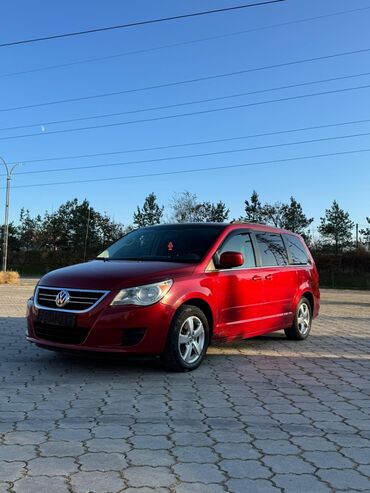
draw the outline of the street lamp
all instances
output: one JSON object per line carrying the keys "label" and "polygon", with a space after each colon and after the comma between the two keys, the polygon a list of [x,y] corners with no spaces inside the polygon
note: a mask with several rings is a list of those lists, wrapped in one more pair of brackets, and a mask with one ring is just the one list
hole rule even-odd
{"label": "street lamp", "polygon": [[0,156],[0,159],[3,163],[6,169],[6,191],[5,210],[4,231],[3,250],[2,269],[5,273],[7,269],[8,240],[9,232],[9,217],[10,195],[10,188],[12,175],[14,170],[20,163],[16,163],[11,167],[9,167],[5,160]]}

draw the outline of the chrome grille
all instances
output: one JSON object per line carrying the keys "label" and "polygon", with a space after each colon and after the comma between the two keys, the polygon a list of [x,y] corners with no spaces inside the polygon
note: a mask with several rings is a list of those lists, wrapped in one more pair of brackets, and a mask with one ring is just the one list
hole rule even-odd
{"label": "chrome grille", "polygon": [[[108,291],[86,290],[62,288],[53,288],[38,286],[36,294],[36,304],[39,308],[65,311],[76,312],[84,312],[90,310],[102,300],[108,293]],[[56,302],[57,297],[60,292],[66,292],[68,295],[68,301],[62,306],[58,306]]]}

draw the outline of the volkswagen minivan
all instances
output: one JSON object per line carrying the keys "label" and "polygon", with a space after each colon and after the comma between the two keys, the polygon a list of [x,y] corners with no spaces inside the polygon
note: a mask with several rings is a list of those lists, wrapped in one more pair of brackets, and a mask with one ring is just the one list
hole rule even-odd
{"label": "volkswagen minivan", "polygon": [[211,339],[247,338],[283,329],[287,337],[299,341],[306,339],[310,333],[312,320],[318,315],[320,298],[318,274],[312,257],[301,236],[287,231],[263,225],[244,223],[221,224],[213,223],[189,224],[170,224],[145,227],[132,231],[111,245],[94,260],[53,271],[41,278],[28,305],[28,340],[43,348],[114,353],[160,355],[167,366],[178,371],[192,370],[198,367],[204,358]]}

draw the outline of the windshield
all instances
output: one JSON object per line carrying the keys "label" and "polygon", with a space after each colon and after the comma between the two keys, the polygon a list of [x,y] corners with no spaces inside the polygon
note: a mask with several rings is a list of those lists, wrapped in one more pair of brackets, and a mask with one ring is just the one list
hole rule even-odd
{"label": "windshield", "polygon": [[202,260],[207,252],[211,247],[223,229],[223,226],[207,225],[190,226],[186,225],[175,225],[171,226],[158,226],[138,229],[126,235],[109,247],[97,257],[99,259],[110,260],[168,261],[196,263]]}

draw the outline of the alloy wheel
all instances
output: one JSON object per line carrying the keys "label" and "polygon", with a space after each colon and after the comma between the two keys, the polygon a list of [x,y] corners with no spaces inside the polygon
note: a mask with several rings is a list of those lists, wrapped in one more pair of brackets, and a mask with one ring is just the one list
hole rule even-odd
{"label": "alloy wheel", "polygon": [[178,343],[179,352],[183,361],[189,364],[195,363],[201,356],[204,350],[205,338],[205,330],[202,322],[197,316],[189,316],[184,322],[180,329]]}
{"label": "alloy wheel", "polygon": [[310,310],[309,306],[305,303],[302,303],[299,308],[298,310],[297,321],[298,329],[301,335],[306,335],[310,328],[310,321],[311,317]]}

